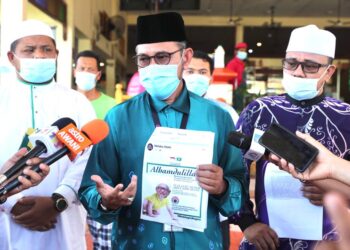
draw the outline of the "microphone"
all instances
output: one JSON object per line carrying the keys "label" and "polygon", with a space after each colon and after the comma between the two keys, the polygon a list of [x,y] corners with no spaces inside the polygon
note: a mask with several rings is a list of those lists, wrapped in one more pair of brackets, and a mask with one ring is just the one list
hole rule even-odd
{"label": "microphone", "polygon": [[233,131],[229,133],[228,139],[228,143],[238,148],[246,150],[244,157],[245,158],[250,160],[255,161],[259,160],[265,153],[265,148],[261,145],[258,142],[259,138],[265,133],[261,130],[256,128],[254,130],[253,136],[248,136],[236,131]]}
{"label": "microphone", "polygon": [[63,128],[69,124],[76,124],[71,118],[65,117],[56,121],[48,128],[42,130],[38,130],[33,134],[29,135],[29,140],[34,147],[25,155],[18,161],[9,169],[4,173],[0,175],[0,184],[4,183],[7,180],[15,175],[26,166],[26,162],[30,159],[39,156],[44,153],[52,154],[57,148],[57,142],[56,134],[59,130]]}
{"label": "microphone", "polygon": [[[101,141],[107,136],[109,132],[109,128],[106,122],[100,119],[96,119],[91,121],[82,127],[80,132],[73,124],[69,124],[57,132],[56,136],[63,145],[63,147],[58,150],[54,153],[46,158],[45,157],[41,163],[43,163],[50,165],[66,155],[73,161],[77,155],[83,152],[87,148],[91,145],[97,144]],[[0,197],[21,185],[17,177],[0,189]],[[40,173],[39,164],[31,167],[30,169]],[[28,179],[29,179],[29,176],[23,175]]]}

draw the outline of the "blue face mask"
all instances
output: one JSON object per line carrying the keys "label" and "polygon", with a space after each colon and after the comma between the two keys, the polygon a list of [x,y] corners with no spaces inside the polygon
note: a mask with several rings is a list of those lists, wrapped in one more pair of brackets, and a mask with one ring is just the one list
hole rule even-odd
{"label": "blue face mask", "polygon": [[200,96],[204,96],[207,91],[209,87],[210,78],[209,78],[206,76],[198,74],[189,74],[191,75],[183,76],[183,77],[185,80],[187,89],[192,92]]}
{"label": "blue face mask", "polygon": [[33,83],[46,83],[52,80],[56,71],[56,59],[54,58],[44,59],[22,58],[18,58],[20,61],[20,70],[18,73],[26,82]]}
{"label": "blue face mask", "polygon": [[238,51],[236,56],[241,60],[245,60],[247,57],[247,52],[243,51]]}
{"label": "blue face mask", "polygon": [[[312,99],[318,95],[320,91],[317,89],[317,85],[319,81],[324,75],[328,68],[324,71],[324,73],[319,77],[321,78],[305,78],[295,77],[287,73],[283,73],[282,85],[288,94],[288,95],[294,99],[299,101],[304,100],[308,100]],[[322,89],[323,87],[319,88]]]}
{"label": "blue face mask", "polygon": [[141,84],[151,96],[160,100],[164,100],[170,97],[175,91],[179,85],[180,81],[178,77],[178,64],[164,65],[152,64],[144,68],[139,68],[139,72]]}

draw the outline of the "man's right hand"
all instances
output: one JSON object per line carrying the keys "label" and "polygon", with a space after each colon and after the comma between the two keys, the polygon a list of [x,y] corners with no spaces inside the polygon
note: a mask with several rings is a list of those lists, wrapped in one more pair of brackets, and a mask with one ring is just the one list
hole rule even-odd
{"label": "man's right hand", "polygon": [[123,187],[123,184],[119,184],[112,188],[109,184],[104,183],[101,177],[97,175],[92,175],[91,180],[95,182],[97,191],[101,195],[102,199],[102,205],[111,210],[115,210],[123,206],[127,206],[131,205],[136,194],[137,188],[137,175],[132,176],[130,184],[122,191]]}
{"label": "man's right hand", "polygon": [[262,223],[256,222],[258,223],[253,224],[244,230],[244,235],[248,242],[252,244],[256,247],[257,250],[276,250],[279,246],[279,241],[277,233],[271,228],[267,225]]}

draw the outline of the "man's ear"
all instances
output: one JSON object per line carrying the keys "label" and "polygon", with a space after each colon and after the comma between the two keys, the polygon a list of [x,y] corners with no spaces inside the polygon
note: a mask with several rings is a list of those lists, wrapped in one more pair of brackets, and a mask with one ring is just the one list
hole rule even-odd
{"label": "man's ear", "polygon": [[98,71],[96,78],[98,82],[99,81],[102,75],[102,71],[100,71],[102,70]]}
{"label": "man's ear", "polygon": [[193,52],[192,48],[186,48],[184,52],[183,59],[184,64],[183,65],[185,69],[187,68],[193,56]]}
{"label": "man's ear", "polygon": [[336,70],[336,65],[330,65],[330,67],[328,67],[326,76],[325,81],[327,82],[329,81]]}
{"label": "man's ear", "polygon": [[12,51],[8,51],[7,54],[7,56],[10,62],[11,62],[11,64],[14,59],[14,53]]}

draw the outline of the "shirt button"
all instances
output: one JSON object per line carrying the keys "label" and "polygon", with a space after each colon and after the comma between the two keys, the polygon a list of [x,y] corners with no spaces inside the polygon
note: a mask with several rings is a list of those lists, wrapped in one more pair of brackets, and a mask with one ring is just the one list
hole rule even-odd
{"label": "shirt button", "polygon": [[38,112],[39,111],[35,111],[36,115]]}

